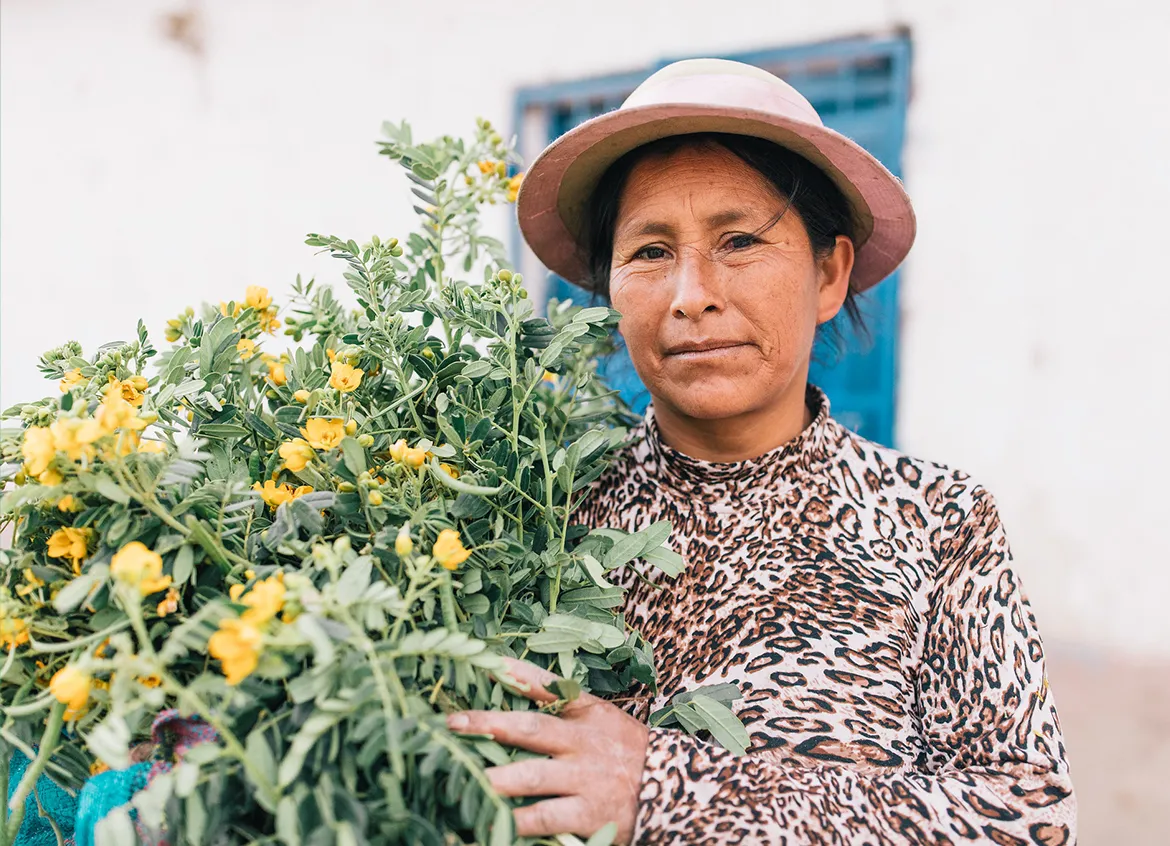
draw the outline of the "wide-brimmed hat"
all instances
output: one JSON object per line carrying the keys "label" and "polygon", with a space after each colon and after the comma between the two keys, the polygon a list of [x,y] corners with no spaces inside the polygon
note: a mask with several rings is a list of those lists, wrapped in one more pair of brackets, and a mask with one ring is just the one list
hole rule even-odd
{"label": "wide-brimmed hat", "polygon": [[910,250],[917,229],[912,205],[899,180],[859,144],[826,127],[809,102],[793,86],[757,67],[727,60],[695,59],[673,63],[650,76],[631,94],[619,109],[586,121],[551,143],[535,160],[524,178],[517,200],[518,223],[528,244],[547,268],[572,282],[584,282],[588,274],[583,242],[588,202],[605,171],[627,152],[660,138],[697,133],[729,133],[767,139],[802,156],[818,167],[837,185],[853,210],[856,258],[851,281],[855,291],[871,287],[892,273]]}

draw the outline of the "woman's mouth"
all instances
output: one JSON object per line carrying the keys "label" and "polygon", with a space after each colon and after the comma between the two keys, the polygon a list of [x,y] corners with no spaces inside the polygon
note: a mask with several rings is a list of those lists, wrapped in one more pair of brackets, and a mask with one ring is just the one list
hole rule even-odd
{"label": "woman's mouth", "polygon": [[666,351],[666,356],[675,360],[688,361],[703,361],[716,360],[736,354],[751,345],[743,341],[727,339],[708,339],[680,343],[669,346]]}

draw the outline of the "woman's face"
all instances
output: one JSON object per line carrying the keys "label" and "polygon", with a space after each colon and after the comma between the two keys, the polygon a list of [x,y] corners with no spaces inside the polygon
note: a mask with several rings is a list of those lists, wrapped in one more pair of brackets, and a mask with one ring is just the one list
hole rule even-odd
{"label": "woman's face", "polygon": [[649,157],[634,166],[621,194],[615,229],[610,284],[612,305],[622,314],[620,329],[637,372],[653,396],[656,407],[685,418],[711,420],[767,411],[798,394],[801,405],[816,327],[833,317],[844,302],[853,261],[852,242],[839,235],[836,248],[824,260],[814,257],[802,220],[764,176],[721,146],[704,143]]}

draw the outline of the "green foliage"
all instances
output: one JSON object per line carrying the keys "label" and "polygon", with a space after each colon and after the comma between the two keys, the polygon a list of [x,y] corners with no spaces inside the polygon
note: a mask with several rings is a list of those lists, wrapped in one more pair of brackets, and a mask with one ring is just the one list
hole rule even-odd
{"label": "green foliage", "polygon": [[[4,493],[0,520],[14,530],[12,548],[0,551],[0,748],[52,749],[44,723],[67,700],[65,667],[83,678],[80,697],[63,711],[68,731],[39,764],[60,783],[79,788],[94,760],[123,767],[158,713],[171,707],[209,722],[220,740],[196,748],[134,800],[142,823],[167,829],[171,843],[514,843],[510,804],[491,790],[483,770],[523,753],[447,731],[443,714],[460,708],[535,708],[500,684],[505,654],[572,671],[557,687],[565,700],[585,689],[618,694],[636,680],[654,686],[651,649],[621,616],[621,594],[606,574],[640,557],[673,576],[682,560],[663,545],[670,527],[661,523],[637,535],[574,525],[573,510],[623,441],[630,418],[597,377],[594,362],[618,318],[611,309],[552,304],[547,318],[536,314],[519,277],[503,266],[503,245],[478,231],[481,206],[514,197],[517,180],[505,175],[511,153],[483,120],[473,139],[414,143],[408,125],[387,125],[382,152],[406,168],[421,226],[404,241],[374,237],[366,243],[312,233],[306,242],[338,259],[358,309],[348,309],[329,287],[299,280],[283,313],[263,288],[250,287],[241,300],[186,311],[166,325],[170,342],[149,378],[143,368],[156,354],[141,324],[136,341],[108,345],[88,359],[74,342],[44,355],[42,371],[62,380],[61,395],[7,410],[22,425],[0,432]],[[699,697],[674,712],[678,722],[732,743],[739,739],[719,698]],[[133,837],[128,815],[119,812],[102,824],[98,842],[122,843]],[[278,354],[264,351],[280,324],[297,346]],[[609,843],[604,829],[589,844]]]}

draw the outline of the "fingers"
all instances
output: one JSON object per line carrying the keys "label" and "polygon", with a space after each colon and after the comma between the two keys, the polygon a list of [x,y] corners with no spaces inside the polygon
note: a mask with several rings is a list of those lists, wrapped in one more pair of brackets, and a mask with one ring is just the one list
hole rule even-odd
{"label": "fingers", "polygon": [[[499,679],[505,686],[517,693],[539,703],[546,703],[555,701],[558,697],[544,689],[544,685],[556,681],[559,677],[553,673],[529,662],[507,657],[503,658],[508,667],[508,675],[503,678]],[[510,681],[516,681],[519,685],[512,685]]]}
{"label": "fingers", "polygon": [[592,835],[588,809],[584,800],[577,797],[560,797],[541,801],[531,805],[514,809],[516,832],[519,837],[548,836],[566,833],[588,836]]}
{"label": "fingers", "polygon": [[500,743],[548,755],[564,754],[578,748],[581,744],[574,727],[562,719],[534,711],[510,712],[478,711],[471,710],[450,714],[447,720],[449,728],[460,733],[473,734],[488,734]]}
{"label": "fingers", "polygon": [[[542,704],[556,701],[558,696],[546,690],[545,686],[562,678],[554,673],[529,662],[504,656],[504,660],[508,667],[508,676],[498,680],[507,687],[520,695]],[[583,693],[572,705],[587,704],[598,699],[587,693]],[[513,680],[519,683],[518,687],[509,682]]]}
{"label": "fingers", "polygon": [[580,791],[582,777],[579,767],[554,759],[543,758],[518,761],[510,764],[492,767],[485,770],[494,789],[503,796],[516,797],[555,796],[573,795]]}

